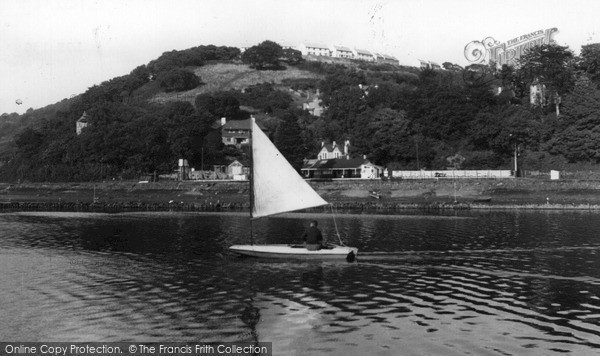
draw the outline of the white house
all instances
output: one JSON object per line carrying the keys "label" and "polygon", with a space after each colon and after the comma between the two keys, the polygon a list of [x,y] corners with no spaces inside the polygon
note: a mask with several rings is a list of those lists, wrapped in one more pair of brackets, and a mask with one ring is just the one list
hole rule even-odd
{"label": "white house", "polygon": [[540,83],[538,79],[535,79],[530,86],[530,104],[533,106],[546,106],[546,87],[544,84]]}
{"label": "white house", "polygon": [[396,58],[392,56],[385,54],[381,54],[381,55],[383,58],[383,63],[394,64],[399,64],[399,60]]}
{"label": "white house", "polygon": [[339,46],[331,46],[330,48],[332,57],[338,58],[342,58],[353,59],[354,55],[353,50],[347,47]]}
{"label": "white house", "polygon": [[312,160],[306,160],[301,170],[305,178],[349,178],[372,179],[377,179],[381,177],[384,171],[384,167],[373,164],[364,157],[355,159],[343,158],[322,159]]}
{"label": "white house", "polygon": [[375,60],[372,53],[370,51],[359,49],[355,49],[353,50],[354,54],[354,58],[359,60],[372,62]]}
{"label": "white house", "polygon": [[423,60],[419,59],[420,64],[420,68],[423,69],[442,70],[442,67],[438,63],[430,61]]}
{"label": "white house", "polygon": [[319,117],[321,116],[324,110],[323,106],[321,106],[321,101],[319,97],[320,96],[318,88],[317,91],[313,99],[303,103],[303,110],[309,111],[312,115]]}
{"label": "white house", "polygon": [[305,160],[301,170],[305,178],[347,178],[378,179],[384,174],[384,167],[376,165],[367,160],[365,155],[361,158],[350,158],[349,151],[350,141],[345,139],[343,148],[335,142],[328,144],[323,143],[317,159]]}
{"label": "white house", "polygon": [[89,125],[89,117],[85,111],[84,112],[80,118],[76,121],[76,134],[79,135],[81,134],[83,129]]}
{"label": "white house", "polygon": [[228,165],[227,169],[227,173],[230,175],[237,175],[242,174],[243,165],[239,162],[239,161],[235,160],[230,164]]}
{"label": "white house", "polygon": [[331,144],[329,143],[322,142],[321,146],[321,150],[319,152],[317,156],[319,160],[331,159],[338,158],[348,157],[349,154],[348,149],[350,145],[350,141],[346,140],[343,147],[339,147],[334,140]]}
{"label": "white house", "polygon": [[311,43],[309,43],[303,44],[305,43],[298,45],[298,48],[304,56],[308,55],[325,56],[331,57],[332,55],[331,49],[327,45]]}

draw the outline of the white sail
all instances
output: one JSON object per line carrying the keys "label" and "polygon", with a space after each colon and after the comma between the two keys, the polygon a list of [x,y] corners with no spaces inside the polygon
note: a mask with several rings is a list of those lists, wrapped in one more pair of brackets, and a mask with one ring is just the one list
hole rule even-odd
{"label": "white sail", "polygon": [[254,200],[252,216],[256,218],[296,210],[320,206],[327,204],[297,172],[289,163],[252,119],[252,136],[251,140],[253,161],[253,174]]}

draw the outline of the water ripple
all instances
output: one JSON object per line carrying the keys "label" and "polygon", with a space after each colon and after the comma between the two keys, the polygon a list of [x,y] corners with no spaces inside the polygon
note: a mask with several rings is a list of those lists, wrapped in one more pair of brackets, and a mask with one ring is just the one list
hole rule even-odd
{"label": "water ripple", "polygon": [[[192,214],[130,214],[106,215],[14,214],[0,215],[0,283],[5,287],[0,295],[4,311],[0,332],[6,339],[53,341],[198,341],[207,342],[272,341],[277,354],[364,353],[394,354],[399,348],[410,354],[491,354],[558,353],[591,354],[600,349],[600,268],[595,232],[600,228],[600,216],[594,214],[488,213],[462,216],[402,216],[368,215],[337,217],[337,224],[345,241],[361,249],[356,263],[266,261],[234,258],[226,252],[229,244],[247,241],[249,224],[244,215]],[[327,237],[335,236],[335,225],[320,214],[298,214],[256,221],[253,228],[257,242],[295,242],[307,219],[317,218]]]}

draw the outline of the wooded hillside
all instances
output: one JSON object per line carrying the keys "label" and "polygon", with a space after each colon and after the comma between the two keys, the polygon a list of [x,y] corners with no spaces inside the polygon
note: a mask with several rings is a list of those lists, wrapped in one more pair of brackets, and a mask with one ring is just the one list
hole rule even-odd
{"label": "wooded hillside", "polygon": [[[313,158],[324,140],[342,142],[349,138],[353,155],[367,155],[375,163],[398,169],[441,169],[449,166],[466,169],[508,168],[516,148],[521,166],[531,170],[560,169],[571,164],[596,165],[600,160],[600,44],[585,45],[577,57],[567,47],[547,46],[533,48],[523,57],[518,68],[475,65],[463,69],[448,62],[443,71],[356,62],[352,65],[303,62],[298,55],[269,44],[262,59],[262,42],[246,56],[233,47],[201,46],[181,51],[166,52],[157,59],[136,68],[129,74],[95,85],[79,96],[22,115],[4,114],[0,117],[0,179],[6,181],[87,181],[111,177],[134,178],[155,172],[168,172],[175,168],[177,159],[186,158],[192,166],[221,164],[228,158],[243,158],[245,151],[222,145],[219,131],[213,123],[223,117],[233,120],[247,118],[252,113],[262,115],[275,143],[297,168],[304,157]],[[323,116],[317,117],[297,108],[308,95],[314,95],[318,88],[325,109]],[[75,134],[75,123],[85,111],[91,120],[80,136]],[[532,102],[529,94],[533,83],[542,93]]]}

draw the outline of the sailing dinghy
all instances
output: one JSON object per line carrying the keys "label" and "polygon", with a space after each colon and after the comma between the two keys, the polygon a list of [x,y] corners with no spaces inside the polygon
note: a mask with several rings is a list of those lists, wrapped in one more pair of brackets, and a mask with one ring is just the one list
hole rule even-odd
{"label": "sailing dinghy", "polygon": [[[312,188],[296,171],[252,119],[251,124],[251,155],[252,161],[250,178],[250,215],[252,219],[303,209],[317,207],[329,204],[315,192]],[[345,259],[352,262],[358,252],[357,248],[344,246],[340,238],[340,245],[330,245],[315,251],[309,251],[302,245],[271,244],[267,245],[254,244],[253,242],[249,245],[233,245],[229,249],[237,254],[257,257],[276,258],[315,259]],[[252,227],[250,233],[252,242]]]}

